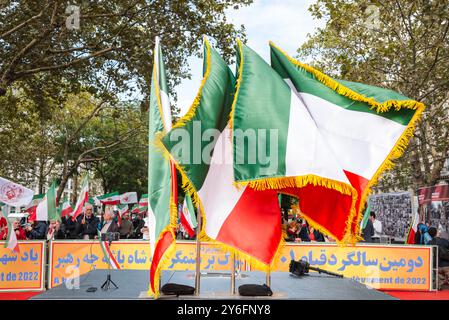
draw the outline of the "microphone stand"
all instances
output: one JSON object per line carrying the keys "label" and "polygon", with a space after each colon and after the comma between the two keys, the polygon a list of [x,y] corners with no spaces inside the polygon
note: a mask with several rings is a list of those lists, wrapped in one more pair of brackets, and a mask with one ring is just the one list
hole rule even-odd
{"label": "microphone stand", "polygon": [[[102,284],[101,289],[105,291],[107,291],[111,289],[111,285],[115,287],[115,289],[118,289],[118,287],[113,281],[111,278],[111,264],[110,259],[109,257],[108,266],[108,272],[106,281]],[[112,243],[112,234],[107,234],[108,238],[107,241],[108,239],[109,251]]]}

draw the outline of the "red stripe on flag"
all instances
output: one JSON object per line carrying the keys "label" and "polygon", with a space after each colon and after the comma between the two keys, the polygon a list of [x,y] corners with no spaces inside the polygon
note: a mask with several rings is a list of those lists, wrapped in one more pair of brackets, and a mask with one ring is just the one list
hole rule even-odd
{"label": "red stripe on flag", "polygon": [[416,233],[414,229],[412,228],[409,233],[406,244],[415,244],[415,235]]}
{"label": "red stripe on flag", "polygon": [[310,184],[300,188],[286,188],[278,191],[292,195],[297,196],[299,200],[299,206],[302,213],[320,226],[328,226],[324,228],[339,240],[342,240],[345,234],[346,227],[346,223],[349,217],[350,211],[352,204],[352,196],[343,194],[336,190],[320,186],[315,186]]}
{"label": "red stripe on flag", "polygon": [[165,252],[170,246],[173,242],[174,240],[171,233],[172,232],[166,231],[162,236],[160,240],[157,242],[156,247],[154,252],[150,269],[150,286],[153,293],[155,293],[155,277],[157,269]]}
{"label": "red stripe on flag", "polygon": [[[361,201],[361,197],[366,188],[367,188],[369,182],[370,181],[365,178],[354,173],[347,171],[344,170],[344,172],[351,184],[356,190],[358,193],[358,197],[356,203],[356,212],[359,213],[361,208],[360,209]],[[355,219],[352,224],[351,229],[354,234],[356,233],[359,225],[357,219]]]}
{"label": "red stripe on flag", "polygon": [[195,231],[192,229],[185,216],[183,212],[181,214],[181,219],[180,217],[181,223],[182,225],[189,235],[191,237],[193,237],[195,235]]}
{"label": "red stripe on flag", "polygon": [[78,208],[77,206],[75,213],[73,215],[72,220],[74,220],[78,217],[77,216],[81,214],[85,203],[87,202],[89,197],[88,192],[86,192],[84,196],[84,198],[80,204]]}
{"label": "red stripe on flag", "polygon": [[113,255],[111,251],[108,243],[106,242],[104,242],[105,246],[106,249],[110,259],[113,263],[115,265],[116,269],[120,269],[120,266],[117,261]]}
{"label": "red stripe on flag", "polygon": [[281,228],[281,213],[280,211],[277,192],[273,190],[255,191],[251,188],[247,187],[238,201],[236,205],[223,224],[217,236],[217,240],[236,248],[252,256],[266,264],[270,264],[276,252],[279,245],[282,233]]}

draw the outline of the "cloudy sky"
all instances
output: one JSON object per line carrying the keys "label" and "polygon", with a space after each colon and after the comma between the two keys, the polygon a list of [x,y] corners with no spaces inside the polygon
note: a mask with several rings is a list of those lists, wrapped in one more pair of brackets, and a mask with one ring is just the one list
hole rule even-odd
{"label": "cloudy sky", "polygon": [[[315,0],[254,0],[254,3],[247,7],[242,8],[238,10],[231,10],[227,12],[227,17],[229,21],[239,26],[242,24],[245,25],[247,37],[247,45],[253,49],[269,63],[269,51],[268,42],[271,40],[292,55],[305,40],[308,33],[311,33],[323,23],[313,20],[308,8]],[[202,65],[201,59],[193,57],[189,59],[189,64],[192,74],[192,79],[185,79],[176,89],[178,97],[178,105],[181,110],[181,115],[187,111],[195,96],[199,87],[201,81]]]}

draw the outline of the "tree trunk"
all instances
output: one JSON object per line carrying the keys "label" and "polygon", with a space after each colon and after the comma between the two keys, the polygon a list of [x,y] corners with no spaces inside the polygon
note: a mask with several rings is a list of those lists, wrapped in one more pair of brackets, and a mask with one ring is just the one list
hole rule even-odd
{"label": "tree trunk", "polygon": [[71,203],[74,204],[76,203],[77,199],[78,180],[78,174],[74,174],[73,177],[73,182],[72,186],[73,186],[72,190],[73,190],[71,198]]}

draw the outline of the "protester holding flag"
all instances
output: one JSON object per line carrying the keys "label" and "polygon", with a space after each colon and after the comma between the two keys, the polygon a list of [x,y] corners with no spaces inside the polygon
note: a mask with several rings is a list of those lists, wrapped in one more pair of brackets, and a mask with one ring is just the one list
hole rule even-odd
{"label": "protester holding flag", "polygon": [[30,224],[25,229],[27,238],[31,240],[45,239],[46,238],[47,230],[47,225],[46,221],[29,220]]}
{"label": "protester holding flag", "polygon": [[93,209],[91,204],[87,203],[84,210],[84,214],[79,215],[77,218],[77,222],[79,227],[79,236],[83,239],[95,239],[97,236],[97,228],[100,222],[98,218],[93,215]]}
{"label": "protester holding flag", "polygon": [[17,240],[26,240],[26,235],[25,231],[20,224],[20,220],[18,219],[14,219],[13,223],[12,221],[12,226],[14,231],[16,235]]}

